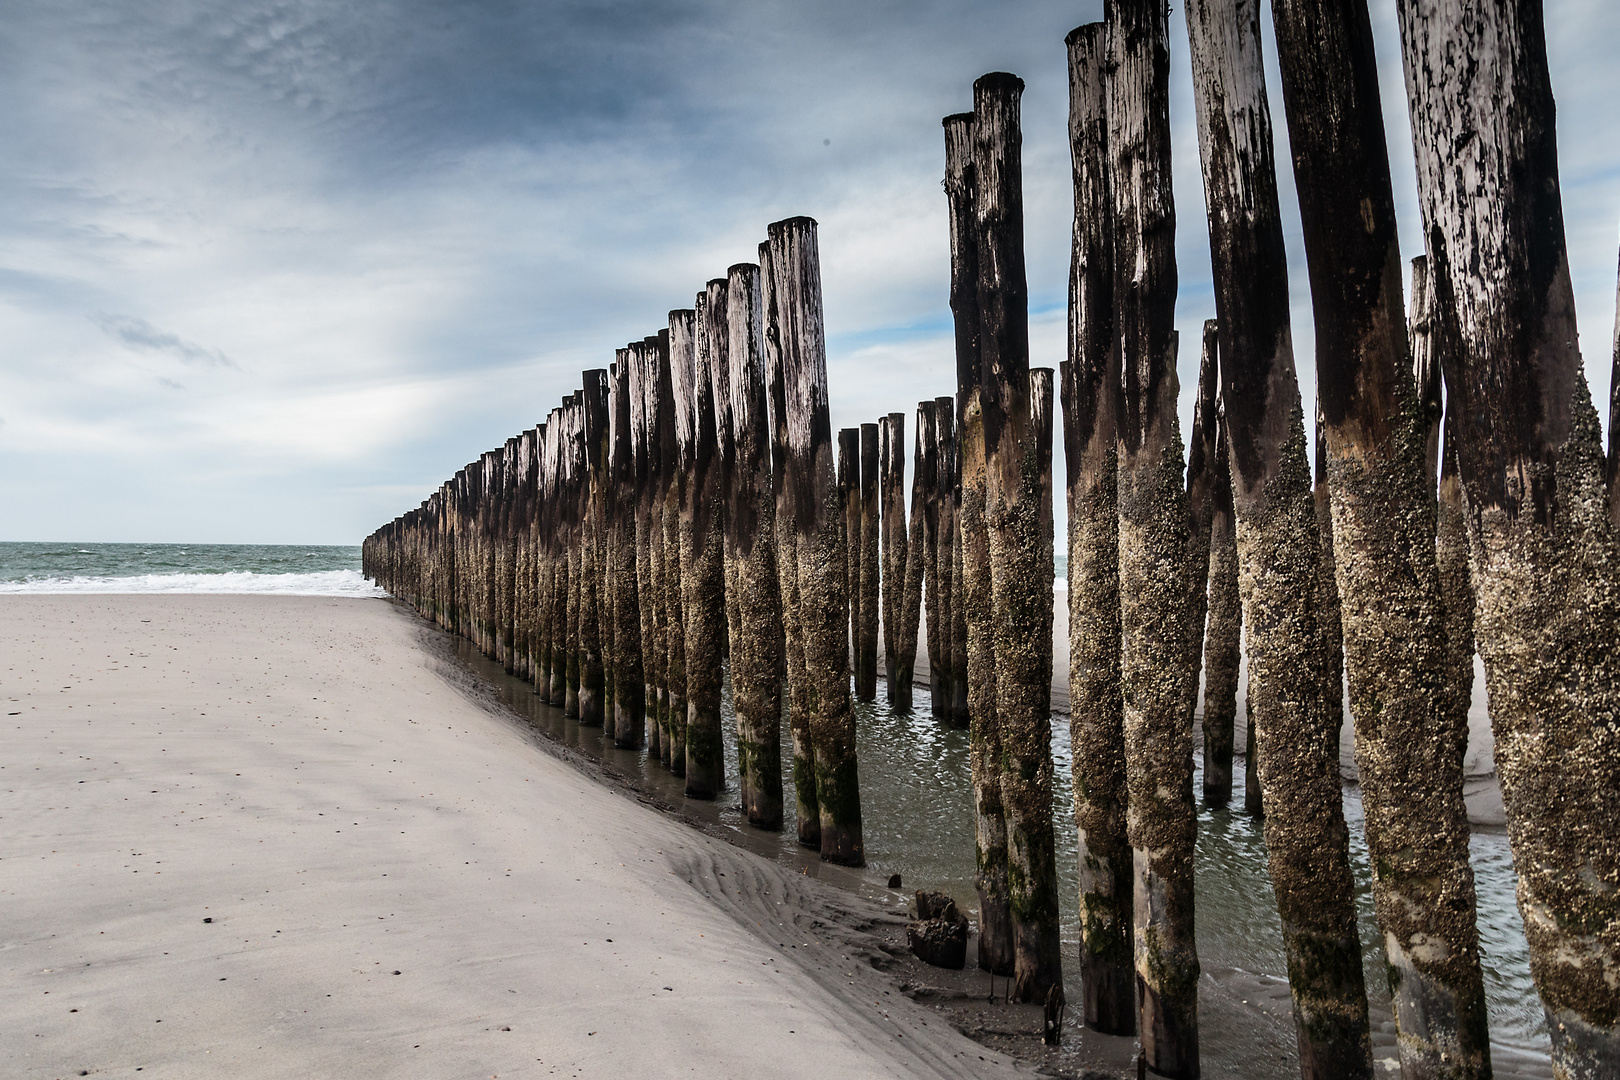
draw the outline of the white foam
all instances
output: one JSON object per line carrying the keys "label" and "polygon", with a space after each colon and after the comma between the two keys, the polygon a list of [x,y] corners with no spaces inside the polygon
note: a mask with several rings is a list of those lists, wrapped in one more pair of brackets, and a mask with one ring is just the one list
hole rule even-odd
{"label": "white foam", "polygon": [[71,578],[57,577],[20,581],[0,582],[0,593],[57,594],[122,594],[126,593],[209,594],[259,594],[383,598],[389,594],[372,584],[358,571],[346,569],[320,572],[270,574],[231,572],[211,574],[179,573],[108,577],[75,576]]}

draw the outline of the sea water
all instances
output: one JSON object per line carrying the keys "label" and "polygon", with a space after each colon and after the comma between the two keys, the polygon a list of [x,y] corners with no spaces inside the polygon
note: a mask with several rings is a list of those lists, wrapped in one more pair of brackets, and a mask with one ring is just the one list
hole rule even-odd
{"label": "sea water", "polygon": [[[1272,893],[1262,824],[1243,811],[1243,767],[1239,755],[1231,807],[1217,810],[1199,806],[1195,864],[1196,939],[1203,971],[1213,979],[1262,976],[1282,996],[1275,1022],[1262,1022],[1212,985],[1200,993],[1205,1076],[1240,1076],[1248,1080],[1283,1080],[1299,1075],[1289,1015],[1280,921]],[[975,909],[973,804],[967,731],[943,726],[929,714],[927,689],[917,688],[915,710],[896,709],[887,703],[880,680],[878,701],[854,702],[866,866],[855,878],[877,889],[894,873],[902,874],[906,889],[931,888],[951,893],[966,909]],[[1550,1077],[1549,1041],[1542,1010],[1529,971],[1528,949],[1515,900],[1516,879],[1507,837],[1500,828],[1478,827],[1469,848],[1476,881],[1481,959],[1497,1077]],[[624,751],[604,743],[601,727],[583,727],[535,696],[531,685],[507,675],[460,637],[452,646],[460,659],[495,688],[499,697],[548,737],[611,766],[695,821],[730,828],[740,845],[816,874],[815,855],[797,847],[792,784],[785,784],[785,825],[779,834],[747,827],[736,801],[735,718],[727,679],[722,708],[729,789],[713,803],[683,799],[684,783],[643,751]],[[1365,974],[1378,1042],[1379,1076],[1397,1071],[1383,946],[1376,926],[1359,788],[1349,783],[1343,791]],[[1081,994],[1078,978],[1077,843],[1070,785],[1072,756],[1067,716],[1052,719],[1053,805],[1065,975],[1072,1014]],[[781,750],[785,773],[793,758],[785,714]],[[1195,752],[1193,791],[1202,792],[1201,754]]]}
{"label": "sea water", "polygon": [[0,593],[277,593],[291,595],[378,597],[387,595],[362,577],[359,546],[72,543],[0,542]]}

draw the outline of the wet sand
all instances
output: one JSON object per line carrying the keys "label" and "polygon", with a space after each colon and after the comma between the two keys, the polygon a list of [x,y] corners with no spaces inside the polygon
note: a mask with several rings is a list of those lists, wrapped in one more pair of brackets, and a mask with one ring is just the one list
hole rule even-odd
{"label": "wet sand", "polygon": [[536,747],[510,716],[457,689],[425,642],[426,626],[386,601],[262,596],[0,596],[0,889],[5,915],[0,934],[0,1052],[9,1075],[488,1077],[568,1075],[1029,1076],[1029,1069],[957,1033],[928,1002],[911,1001],[883,971],[902,915],[890,902],[841,890],[717,840],[619,794]]}

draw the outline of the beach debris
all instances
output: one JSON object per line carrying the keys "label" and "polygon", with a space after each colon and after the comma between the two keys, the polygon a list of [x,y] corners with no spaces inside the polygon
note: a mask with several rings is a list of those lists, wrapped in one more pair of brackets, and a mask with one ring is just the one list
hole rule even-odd
{"label": "beach debris", "polygon": [[968,931],[968,920],[959,911],[953,899],[946,894],[920,889],[916,894],[917,919],[907,925],[907,944],[914,955],[932,966],[956,970],[965,968]]}

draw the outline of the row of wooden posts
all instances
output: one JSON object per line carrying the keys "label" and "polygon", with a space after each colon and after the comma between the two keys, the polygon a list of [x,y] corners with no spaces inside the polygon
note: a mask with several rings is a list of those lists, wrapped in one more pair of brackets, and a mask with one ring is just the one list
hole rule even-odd
{"label": "row of wooden posts", "polygon": [[1029,364],[1017,77],[997,72],[975,82],[973,111],[944,119],[957,393],[918,404],[907,524],[903,414],[831,436],[815,225],[803,217],[772,224],[757,263],[734,266],[654,336],[628,346],[541,424],[466,467],[421,506],[367,539],[366,572],[629,749],[644,745],[706,799],[723,787],[722,656],[729,651],[742,801],[751,825],[778,829],[784,820],[778,720],[787,705],[799,839],[835,862],[863,862],[852,696],[875,697],[880,624],[889,700],[907,708],[923,610],[934,715],[971,728],[981,966],[1012,977],[1016,997],[1039,1001],[1062,982],[1051,802],[1052,439],[1061,412],[1066,484],[1071,707],[1084,1021],[1098,1031],[1140,1035],[1145,1066],[1161,1076],[1198,1076],[1192,719],[1204,670],[1204,799],[1230,799],[1240,631],[1248,662],[1245,806],[1263,819],[1305,1077],[1372,1077],[1371,1040],[1338,764],[1343,680],[1348,679],[1369,851],[1404,1077],[1489,1077],[1490,1052],[1461,779],[1476,641],[1484,663],[1524,925],[1560,1076],[1616,1076],[1620,1059],[1620,449],[1605,456],[1578,349],[1558,189],[1552,101],[1538,4],[1507,0],[1400,0],[1401,32],[1427,254],[1414,263],[1407,309],[1366,0],[1273,0],[1272,9],[1316,325],[1316,474],[1307,462],[1257,2],[1192,0],[1186,10],[1218,317],[1205,324],[1190,441],[1179,433],[1167,12],[1160,0],[1109,0],[1103,19],[1068,35],[1074,212],[1068,355],[1059,377]]}

